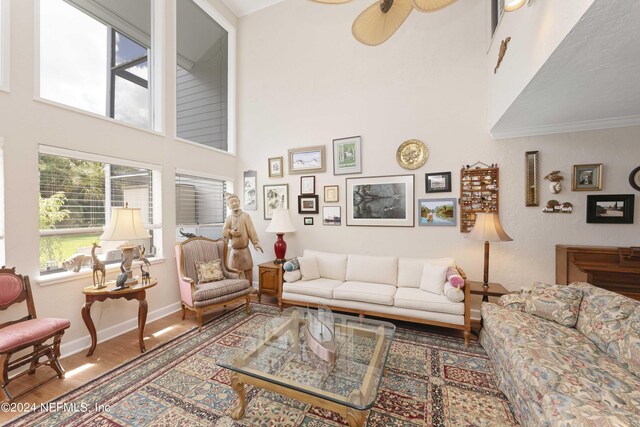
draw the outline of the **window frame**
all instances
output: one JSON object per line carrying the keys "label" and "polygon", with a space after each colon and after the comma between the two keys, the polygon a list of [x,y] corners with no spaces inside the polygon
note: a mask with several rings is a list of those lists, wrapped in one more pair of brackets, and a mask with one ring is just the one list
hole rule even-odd
{"label": "window frame", "polygon": [[[175,123],[173,136],[176,141],[193,145],[205,149],[234,156],[237,156],[236,133],[236,72],[237,38],[236,27],[221,13],[212,5],[205,0],[191,0],[215,21],[219,25],[227,32],[227,132],[227,150],[207,146],[178,136],[177,133],[177,114],[173,119]],[[174,25],[173,44],[177,47],[177,11],[176,2],[172,2],[172,11],[174,19]],[[174,70],[177,69],[177,48],[175,54],[169,64]],[[174,80],[174,96],[177,96],[177,84]]]}
{"label": "window frame", "polygon": [[[143,168],[151,171],[153,194],[152,201],[153,223],[148,225],[147,229],[157,231],[158,235],[154,239],[154,245],[156,249],[156,258],[163,260],[163,242],[162,203],[162,167],[158,165],[102,155],[41,144],[38,147],[38,155],[46,155],[70,158],[87,161],[127,167]],[[104,226],[92,227],[63,228],[51,230],[39,230],[39,242],[44,237],[101,232]],[[48,272],[39,270],[39,279],[46,281],[51,277],[56,281],[74,274],[73,272],[61,271]],[[105,209],[105,223],[109,223],[111,213],[110,209]],[[105,194],[105,200],[111,195]],[[111,264],[115,270],[117,264]],[[87,271],[87,269],[80,270]]]}

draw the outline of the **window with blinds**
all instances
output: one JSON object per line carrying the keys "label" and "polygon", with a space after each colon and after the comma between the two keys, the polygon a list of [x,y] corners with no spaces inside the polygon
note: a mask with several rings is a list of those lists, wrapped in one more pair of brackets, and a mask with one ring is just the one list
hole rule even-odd
{"label": "window with blinds", "polygon": [[[158,172],[147,168],[96,161],[92,159],[71,157],[49,154],[41,152],[39,156],[39,166],[40,248],[40,268],[43,273],[61,271],[65,268],[64,261],[84,254],[85,262],[80,264],[84,267],[90,267],[90,255],[93,242],[99,243],[101,247],[97,256],[107,263],[121,262],[121,253],[116,247],[123,242],[100,242],[99,237],[109,220],[112,208],[126,206],[140,208],[144,224],[152,236],[160,236],[159,212],[155,212],[154,194],[160,191],[154,187],[159,180],[153,178]],[[133,242],[145,246],[147,256],[155,255],[154,237],[145,241]]]}
{"label": "window with blinds", "polygon": [[176,174],[176,220],[177,228],[176,236],[179,242],[187,238],[183,235],[188,233],[211,238],[219,238],[226,215],[226,206],[224,195],[226,188],[226,181],[183,174]]}

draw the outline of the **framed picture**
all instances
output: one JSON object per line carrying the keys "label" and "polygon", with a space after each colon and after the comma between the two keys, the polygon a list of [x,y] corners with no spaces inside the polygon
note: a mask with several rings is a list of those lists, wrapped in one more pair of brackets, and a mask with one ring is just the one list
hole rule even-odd
{"label": "framed picture", "polygon": [[310,172],[325,172],[325,146],[314,146],[304,148],[288,150],[289,164],[289,173],[292,174]]}
{"label": "framed picture", "polygon": [[314,218],[312,217],[305,217],[303,218],[304,222],[304,225],[314,225]]}
{"label": "framed picture", "polygon": [[439,173],[433,173],[425,174],[425,193],[451,192],[451,172],[441,172]]}
{"label": "framed picture", "polygon": [[415,175],[405,175],[353,178],[346,178],[346,225],[351,226],[383,226],[414,227],[414,183]]}
{"label": "framed picture", "polygon": [[362,173],[361,160],[361,136],[356,136],[354,137],[343,138],[333,140],[333,163],[334,175],[351,174]]}
{"label": "framed picture", "polygon": [[309,194],[315,194],[315,176],[303,176],[300,180],[300,194],[304,195]]}
{"label": "framed picture", "polygon": [[270,158],[268,159],[268,163],[269,177],[283,177],[283,157],[273,157],[275,158]]}
{"label": "framed picture", "polygon": [[264,207],[264,219],[268,220],[272,219],[273,209],[280,208],[288,209],[288,184],[279,184],[275,185],[263,185]]}
{"label": "framed picture", "polygon": [[323,219],[323,225],[337,225],[337,226],[341,225],[341,206],[323,206],[323,211],[322,215]]}
{"label": "framed picture", "polygon": [[417,209],[418,221],[419,226],[457,226],[457,204],[455,198],[444,198],[440,199],[418,199]]}
{"label": "framed picture", "polygon": [[634,214],[634,194],[624,194],[622,195],[587,195],[587,223],[631,224],[633,224]]}
{"label": "framed picture", "polygon": [[597,164],[573,165],[572,184],[572,191],[594,191],[602,189],[602,171],[603,167],[601,163]]}
{"label": "framed picture", "polygon": [[301,214],[306,213],[317,214],[319,210],[318,207],[318,195],[312,195],[310,196],[298,196],[298,213]]}
{"label": "framed picture", "polygon": [[331,185],[329,186],[325,186],[324,189],[324,202],[327,203],[338,202],[339,200],[339,186],[337,185]]}
{"label": "framed picture", "polygon": [[249,170],[244,172],[243,176],[244,178],[243,192],[244,198],[244,210],[257,210],[257,171]]}

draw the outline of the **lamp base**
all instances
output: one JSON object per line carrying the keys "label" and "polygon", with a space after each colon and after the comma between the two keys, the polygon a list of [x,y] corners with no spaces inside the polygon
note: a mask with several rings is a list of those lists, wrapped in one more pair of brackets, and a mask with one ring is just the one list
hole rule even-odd
{"label": "lamp base", "polygon": [[285,256],[286,252],[287,245],[283,238],[284,233],[277,233],[277,239],[274,245],[274,250],[276,257],[275,263],[280,264],[286,262]]}

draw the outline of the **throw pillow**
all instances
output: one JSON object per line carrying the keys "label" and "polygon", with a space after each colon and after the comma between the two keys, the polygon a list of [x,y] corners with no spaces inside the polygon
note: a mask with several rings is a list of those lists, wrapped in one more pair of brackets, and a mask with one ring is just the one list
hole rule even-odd
{"label": "throw pillow", "polygon": [[446,265],[440,265],[427,262],[424,265],[420,285],[421,290],[433,293],[439,295],[443,295],[444,287],[447,271],[449,267]]}
{"label": "throw pillow", "polygon": [[445,295],[449,301],[454,302],[461,302],[464,300],[465,296],[464,292],[459,288],[453,286],[450,282],[446,282],[443,289]]}
{"label": "throw pillow", "polygon": [[499,299],[497,303],[500,306],[511,309],[511,310],[524,312],[526,303],[529,297],[529,292],[525,293],[517,293],[502,295]]}
{"label": "throw pillow", "polygon": [[563,285],[554,285],[542,283],[534,283],[525,305],[525,312],[547,319],[568,327],[573,327],[577,321],[580,305],[582,298],[582,290]]}
{"label": "throw pillow", "polygon": [[297,258],[293,258],[288,261],[284,263],[283,268],[286,272],[290,272],[296,270],[300,268]]}
{"label": "throw pillow", "polygon": [[204,283],[222,280],[224,277],[221,264],[221,260],[217,260],[209,261],[210,262],[195,261],[195,263],[198,279],[198,283]]}
{"label": "throw pillow", "polygon": [[285,271],[283,275],[283,278],[285,282],[290,283],[300,280],[301,280],[302,276],[300,269],[296,269],[298,270],[289,271]]}
{"label": "throw pillow", "polygon": [[447,281],[455,288],[461,289],[464,288],[464,280],[460,275],[459,271],[454,267],[449,267],[447,271],[446,278]]}
{"label": "throw pillow", "polygon": [[316,258],[308,256],[306,257],[298,257],[298,261],[300,266],[300,271],[302,276],[301,280],[305,281],[312,280],[320,278],[320,275],[318,267]]}

